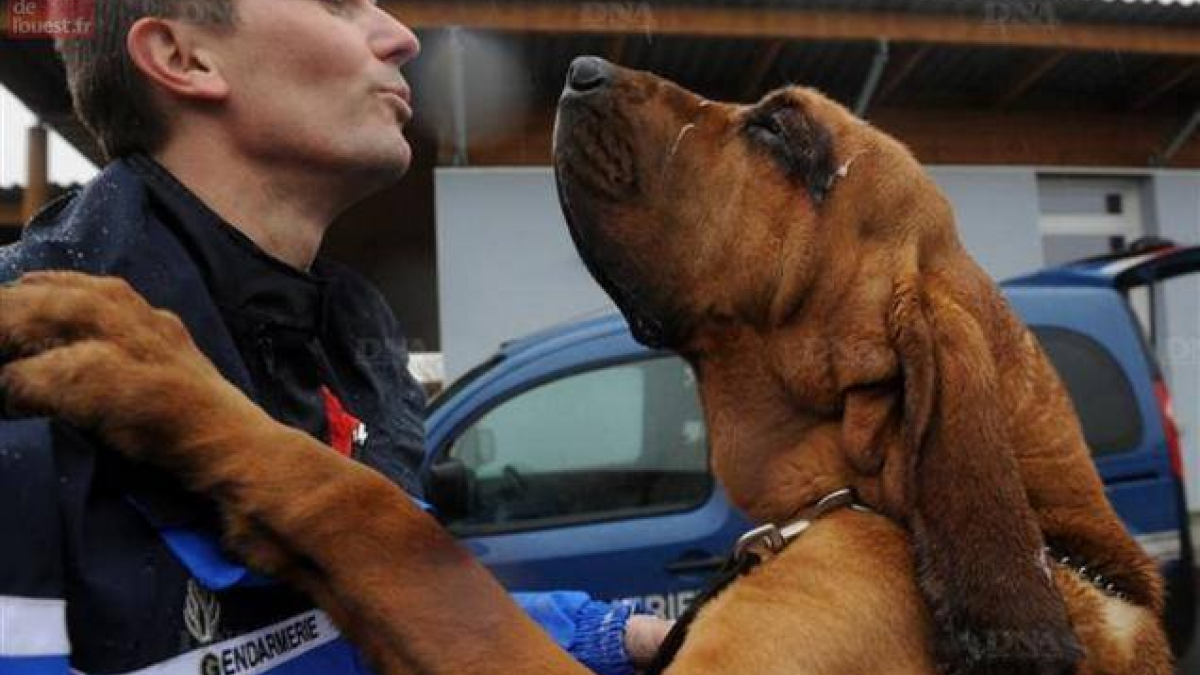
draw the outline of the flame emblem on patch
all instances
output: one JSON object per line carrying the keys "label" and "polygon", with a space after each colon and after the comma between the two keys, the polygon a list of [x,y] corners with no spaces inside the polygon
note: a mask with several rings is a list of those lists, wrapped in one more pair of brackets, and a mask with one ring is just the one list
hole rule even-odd
{"label": "flame emblem on patch", "polygon": [[184,621],[187,631],[194,640],[201,645],[209,644],[214,640],[217,634],[220,617],[220,607],[214,593],[202,587],[193,579],[188,579],[184,608]]}

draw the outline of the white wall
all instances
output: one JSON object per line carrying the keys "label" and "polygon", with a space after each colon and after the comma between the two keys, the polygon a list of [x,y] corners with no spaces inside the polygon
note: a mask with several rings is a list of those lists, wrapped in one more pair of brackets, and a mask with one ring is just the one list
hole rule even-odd
{"label": "white wall", "polygon": [[[1192,511],[1200,509],[1200,275],[1189,275],[1164,284],[1160,297],[1164,310],[1158,318],[1158,355],[1172,395],[1173,405],[1180,426],[1189,499]],[[1200,243],[1200,172],[1162,171],[1152,175],[1149,187],[1150,208],[1159,235],[1184,243]]]}
{"label": "white wall", "polygon": [[574,318],[615,309],[607,297],[593,281],[575,252],[558,205],[551,169],[442,169],[435,173],[435,194],[440,332],[448,382],[492,354],[501,342]]}
{"label": "white wall", "polygon": [[927,170],[952,202],[961,238],[969,252],[992,277],[1000,280],[1037,270],[1043,263],[1042,237],[1039,228],[1038,186],[1036,172],[1028,168],[959,167],[932,166]]}

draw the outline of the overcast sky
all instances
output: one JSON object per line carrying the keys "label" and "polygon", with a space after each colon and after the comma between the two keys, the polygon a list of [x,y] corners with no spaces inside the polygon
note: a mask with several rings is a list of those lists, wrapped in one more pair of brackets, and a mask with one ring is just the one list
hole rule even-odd
{"label": "overcast sky", "polygon": [[[6,88],[0,87],[0,186],[24,185],[26,181],[27,149],[27,130],[35,121],[34,115],[14,96]],[[97,172],[97,168],[55,133],[50,132],[49,174],[51,182],[65,185],[74,182],[85,182]]]}

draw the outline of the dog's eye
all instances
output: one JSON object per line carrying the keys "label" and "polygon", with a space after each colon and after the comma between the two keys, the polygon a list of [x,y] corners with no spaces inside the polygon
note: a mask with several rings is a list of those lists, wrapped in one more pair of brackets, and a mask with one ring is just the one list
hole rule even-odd
{"label": "dog's eye", "polygon": [[770,114],[756,116],[750,119],[747,124],[747,132],[753,137],[767,142],[778,143],[785,140],[785,133],[780,110]]}

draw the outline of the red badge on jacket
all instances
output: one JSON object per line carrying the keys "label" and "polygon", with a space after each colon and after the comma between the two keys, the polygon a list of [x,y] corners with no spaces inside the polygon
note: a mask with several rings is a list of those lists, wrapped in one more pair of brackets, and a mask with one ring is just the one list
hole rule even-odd
{"label": "red badge on jacket", "polygon": [[356,434],[362,425],[361,421],[348,412],[339,400],[328,387],[323,386],[321,389],[324,401],[329,432],[329,445],[339,453],[349,458],[352,454]]}

